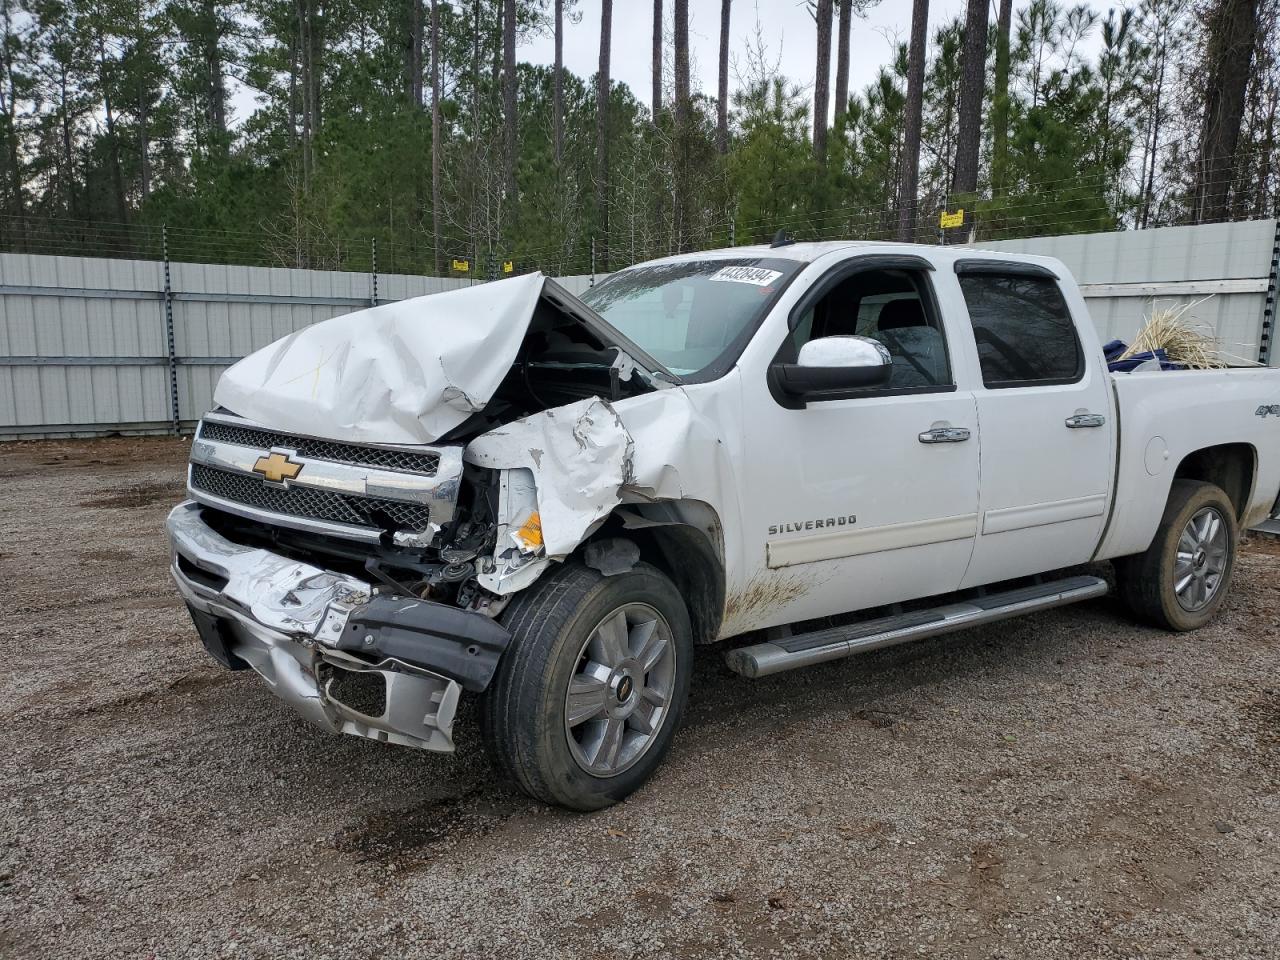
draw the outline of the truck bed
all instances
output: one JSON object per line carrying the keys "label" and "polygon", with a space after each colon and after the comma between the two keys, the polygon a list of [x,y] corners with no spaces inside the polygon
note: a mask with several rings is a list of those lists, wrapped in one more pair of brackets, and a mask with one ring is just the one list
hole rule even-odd
{"label": "truck bed", "polygon": [[1280,369],[1258,367],[1211,370],[1163,371],[1112,374],[1112,379],[1120,436],[1117,480],[1111,520],[1098,554],[1099,559],[1130,555],[1145,550],[1158,522],[1179,465],[1190,454],[1208,447],[1241,449],[1252,455],[1253,476],[1244,478],[1243,503],[1239,503],[1242,527],[1248,529],[1268,521],[1276,512],[1280,481]]}

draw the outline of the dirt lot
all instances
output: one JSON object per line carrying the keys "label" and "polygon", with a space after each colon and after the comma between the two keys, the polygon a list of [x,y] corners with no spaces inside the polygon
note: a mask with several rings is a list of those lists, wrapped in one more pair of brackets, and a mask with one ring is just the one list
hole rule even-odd
{"label": "dirt lot", "polygon": [[1109,600],[754,683],[728,674],[713,651],[699,662],[688,724],[657,779],[621,807],[584,817],[546,809],[494,782],[470,722],[462,723],[457,756],[436,756],[321,733],[300,721],[250,674],[225,672],[204,654],[167,578],[163,516],[180,495],[186,445],[176,440],[121,440],[0,446],[0,566],[8,598],[0,612],[6,667],[0,677],[2,807],[0,811],[0,956],[9,957],[900,957],[1277,957],[1280,947],[1280,552],[1270,540],[1247,545],[1226,614],[1193,637],[1132,627]]}

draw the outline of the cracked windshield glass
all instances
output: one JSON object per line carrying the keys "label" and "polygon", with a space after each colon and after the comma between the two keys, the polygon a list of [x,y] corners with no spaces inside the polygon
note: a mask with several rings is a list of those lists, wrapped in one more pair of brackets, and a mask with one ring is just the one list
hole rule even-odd
{"label": "cracked windshield glass", "polygon": [[582,295],[582,299],[610,323],[674,373],[685,377],[704,372],[719,373],[717,361],[731,362],[755,326],[788,281],[804,264],[793,260],[755,257],[660,264],[617,272]]}

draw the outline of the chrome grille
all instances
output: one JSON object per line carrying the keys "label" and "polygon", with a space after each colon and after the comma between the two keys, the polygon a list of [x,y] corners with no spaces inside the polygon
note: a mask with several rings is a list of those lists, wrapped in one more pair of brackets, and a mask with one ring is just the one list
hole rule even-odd
{"label": "chrome grille", "polygon": [[412,530],[426,529],[430,518],[429,508],[425,505],[381,498],[360,496],[295,485],[284,487],[272,486],[257,477],[214,468],[192,462],[189,482],[193,489],[221,499],[249,506],[259,510],[308,519],[361,526],[375,529],[392,528]]}
{"label": "chrome grille", "polygon": [[410,472],[425,476],[434,476],[439,469],[440,459],[439,454],[428,452],[422,453],[309,438],[213,420],[204,420],[201,425],[199,435],[200,439],[257,448],[278,447],[295,451],[301,457],[374,468]]}

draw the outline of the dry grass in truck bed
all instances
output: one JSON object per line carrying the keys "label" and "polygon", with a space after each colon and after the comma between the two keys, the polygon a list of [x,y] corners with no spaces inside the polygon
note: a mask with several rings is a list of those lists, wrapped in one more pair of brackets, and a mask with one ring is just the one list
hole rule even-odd
{"label": "dry grass in truck bed", "polygon": [[437,756],[325,734],[310,727],[252,677],[225,672],[204,654],[167,578],[163,515],[181,493],[186,444],[163,438],[0,445],[0,565],[7,594],[0,615],[6,665],[0,679],[4,793],[0,814],[0,955],[7,958],[174,957],[954,957],[958,958],[1269,957],[1280,937],[1280,551],[1273,540],[1247,545],[1224,616],[1197,635],[1176,636],[1130,625],[1108,599],[753,683],[727,673],[711,651],[699,660],[688,724],[653,782],[619,807],[586,817],[544,808],[493,782],[471,723],[461,724],[459,755]]}

